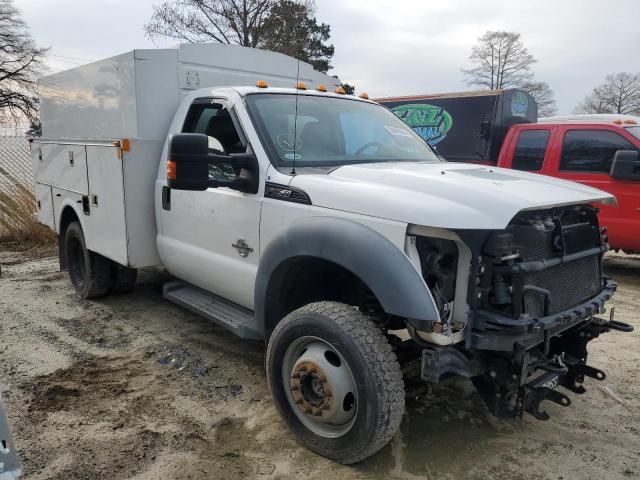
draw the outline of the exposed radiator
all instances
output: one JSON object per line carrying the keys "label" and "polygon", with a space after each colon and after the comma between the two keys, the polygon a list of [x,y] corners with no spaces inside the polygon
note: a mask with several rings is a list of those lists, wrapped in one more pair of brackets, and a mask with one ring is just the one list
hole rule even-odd
{"label": "exposed radiator", "polygon": [[[524,284],[548,291],[550,294],[548,314],[555,314],[581,303],[597,294],[602,289],[599,255],[590,256],[555,266],[536,272],[526,273]],[[545,315],[545,295],[541,292],[534,290],[526,290],[524,294],[524,312],[535,317],[541,317]]]}

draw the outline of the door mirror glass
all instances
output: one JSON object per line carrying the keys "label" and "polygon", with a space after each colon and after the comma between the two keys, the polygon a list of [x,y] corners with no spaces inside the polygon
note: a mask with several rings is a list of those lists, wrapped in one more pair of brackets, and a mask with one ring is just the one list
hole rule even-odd
{"label": "door mirror glass", "polygon": [[610,175],[613,178],[619,180],[640,180],[640,165],[639,152],[634,150],[618,150],[615,155],[612,164]]}

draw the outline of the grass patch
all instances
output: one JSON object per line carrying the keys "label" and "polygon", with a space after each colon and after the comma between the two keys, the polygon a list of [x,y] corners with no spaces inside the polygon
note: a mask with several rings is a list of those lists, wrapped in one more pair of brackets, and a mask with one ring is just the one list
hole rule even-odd
{"label": "grass patch", "polygon": [[56,234],[46,226],[37,223],[34,214],[36,210],[35,195],[30,187],[20,182],[6,171],[0,167],[0,174],[7,178],[12,184],[0,191],[0,242],[18,244],[24,248],[30,248],[34,246],[45,246],[53,244],[56,239]]}

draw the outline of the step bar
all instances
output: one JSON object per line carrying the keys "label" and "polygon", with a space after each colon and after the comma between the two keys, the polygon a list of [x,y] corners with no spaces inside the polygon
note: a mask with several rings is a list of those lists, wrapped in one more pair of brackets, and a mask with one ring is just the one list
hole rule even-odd
{"label": "step bar", "polygon": [[242,338],[252,340],[263,340],[263,335],[258,331],[256,321],[253,312],[202,289],[181,281],[175,281],[164,284],[163,293],[164,298],[208,319]]}

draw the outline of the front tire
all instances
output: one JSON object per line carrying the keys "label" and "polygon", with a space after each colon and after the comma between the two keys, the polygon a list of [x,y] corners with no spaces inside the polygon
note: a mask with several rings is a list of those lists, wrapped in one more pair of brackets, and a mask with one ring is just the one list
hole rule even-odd
{"label": "front tire", "polygon": [[314,452],[338,462],[348,464],[360,461],[374,454],[389,442],[399,427],[404,410],[404,387],[401,370],[396,357],[382,332],[356,308],[336,302],[319,302],[307,305],[291,313],[276,326],[269,340],[266,357],[268,382],[274,402],[281,416],[302,444]]}
{"label": "front tire", "polygon": [[78,222],[72,222],[66,230],[64,238],[65,258],[71,282],[78,296],[82,299],[98,298],[106,295],[110,290],[113,284],[112,267],[110,260],[94,252],[87,250],[82,229]]}

